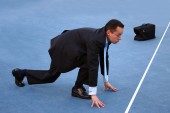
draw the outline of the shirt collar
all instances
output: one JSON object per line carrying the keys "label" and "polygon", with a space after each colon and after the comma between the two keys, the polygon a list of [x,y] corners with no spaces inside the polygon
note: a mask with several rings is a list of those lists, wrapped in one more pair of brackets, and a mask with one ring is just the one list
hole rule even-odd
{"label": "shirt collar", "polygon": [[109,46],[111,43],[108,38],[107,36],[106,38],[106,45],[108,43]]}

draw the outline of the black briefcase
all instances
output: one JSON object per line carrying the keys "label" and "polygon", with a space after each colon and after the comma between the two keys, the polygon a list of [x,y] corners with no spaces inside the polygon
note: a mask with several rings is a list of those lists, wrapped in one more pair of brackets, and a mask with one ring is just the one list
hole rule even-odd
{"label": "black briefcase", "polygon": [[135,34],[134,40],[141,41],[152,39],[156,38],[155,33],[155,25],[154,24],[146,23],[148,24],[143,24],[140,26],[134,27],[134,31],[136,35]]}

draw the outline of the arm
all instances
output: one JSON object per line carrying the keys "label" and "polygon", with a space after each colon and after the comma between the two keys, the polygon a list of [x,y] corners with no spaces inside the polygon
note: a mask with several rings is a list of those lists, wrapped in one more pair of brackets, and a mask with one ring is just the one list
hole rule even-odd
{"label": "arm", "polygon": [[106,42],[106,48],[105,46],[104,51],[100,51],[100,59],[101,71],[102,76],[103,74],[104,87],[105,85],[104,91],[109,89],[113,91],[117,91],[117,88],[113,87],[109,82],[108,74],[109,72],[109,62],[108,47],[109,46]]}
{"label": "arm", "polygon": [[[89,70],[89,95],[91,95],[92,103],[91,107],[93,107],[95,104],[98,108],[102,107],[106,106],[104,105],[106,104],[102,103],[96,95],[97,93],[97,84],[98,74],[99,58],[99,43],[98,43],[94,41],[90,41],[88,44],[87,49],[87,62]],[[117,89],[112,86],[111,85],[108,81],[108,78],[107,77],[103,77],[105,78],[105,90],[108,89],[112,89],[110,90],[116,91]]]}
{"label": "arm", "polygon": [[89,76],[89,95],[91,95],[92,103],[91,107],[93,107],[95,104],[98,108],[106,106],[100,101],[96,95],[97,93],[97,84],[98,74],[99,58],[99,44],[95,41],[93,40],[89,42],[87,46],[87,60]]}

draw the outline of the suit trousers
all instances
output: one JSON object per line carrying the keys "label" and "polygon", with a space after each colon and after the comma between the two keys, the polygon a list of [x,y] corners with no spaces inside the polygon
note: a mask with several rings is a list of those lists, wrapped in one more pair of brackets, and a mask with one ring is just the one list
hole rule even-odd
{"label": "suit trousers", "polygon": [[89,79],[88,69],[87,60],[87,56],[85,55],[86,56],[82,56],[80,60],[78,65],[80,65],[78,67],[80,68],[78,74],[77,79],[75,83],[75,87],[77,88],[82,87],[83,84],[89,85],[88,79]]}
{"label": "suit trousers", "polygon": [[[42,84],[55,82],[61,74],[62,73],[57,70],[56,69],[54,64],[52,60],[50,67],[50,69],[48,70],[33,70],[25,69],[25,73],[27,78],[28,84]],[[78,65],[79,66],[76,66],[80,68],[78,74],[77,79],[75,83],[75,87],[77,88],[82,87],[83,83],[84,84],[88,85],[88,70],[87,66],[86,57],[84,57]]]}
{"label": "suit trousers", "polygon": [[28,83],[29,84],[40,84],[51,83],[55,81],[61,74],[60,72],[55,69],[55,66],[52,60],[50,67],[50,69],[48,70],[30,70],[26,69],[25,71]]}

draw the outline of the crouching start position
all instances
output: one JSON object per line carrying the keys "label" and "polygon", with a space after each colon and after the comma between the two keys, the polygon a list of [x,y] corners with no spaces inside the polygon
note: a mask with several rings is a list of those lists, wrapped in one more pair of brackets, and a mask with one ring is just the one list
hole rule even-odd
{"label": "crouching start position", "polygon": [[[108,56],[109,58],[108,51],[109,46],[112,42],[114,44],[118,43],[121,39],[121,36],[123,32],[124,26],[119,20],[113,19],[112,19],[103,27],[98,29],[94,28],[82,28],[70,30],[66,30],[64,31],[59,35],[55,37],[51,40],[51,46],[49,50],[49,54],[51,58],[51,64],[49,70],[37,70],[23,69],[19,69],[17,68],[12,70],[12,73],[15,78],[15,84],[20,87],[26,86],[23,82],[24,77],[26,77],[28,82],[28,84],[40,84],[51,83],[55,81],[62,74],[60,73],[65,73],[70,71],[78,67],[79,69],[78,75],[75,84],[72,89],[72,96],[84,99],[91,99],[92,101],[91,108],[95,105],[99,108],[105,106],[105,104],[100,101],[96,94],[97,94],[97,89],[98,71],[99,65],[100,63],[101,70],[101,74],[103,75],[105,90],[110,89],[108,90],[117,91],[117,88],[114,87],[110,84],[108,79],[109,63]],[[85,88],[84,88],[83,84],[84,84],[89,86],[88,93],[87,93]]]}

